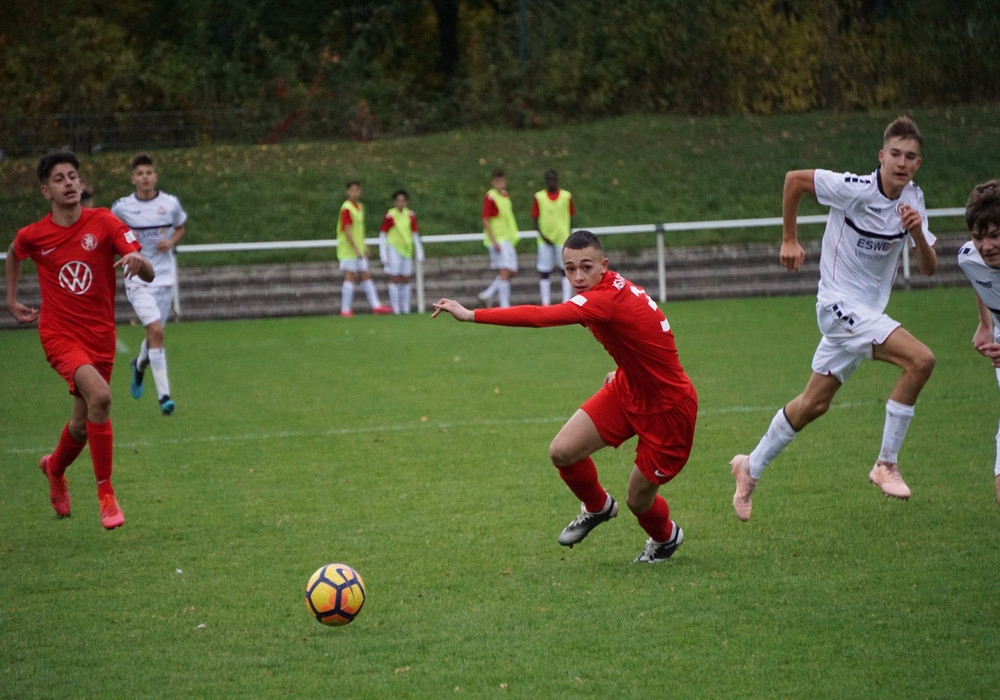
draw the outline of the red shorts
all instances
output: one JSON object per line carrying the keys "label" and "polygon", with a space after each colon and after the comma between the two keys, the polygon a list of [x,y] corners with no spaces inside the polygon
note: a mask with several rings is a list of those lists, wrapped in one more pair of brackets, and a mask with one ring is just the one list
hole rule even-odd
{"label": "red shorts", "polygon": [[635,465],[650,483],[665,484],[677,475],[687,462],[692,448],[698,407],[697,395],[692,386],[691,393],[668,410],[661,413],[632,413],[625,410],[613,382],[606,385],[585,402],[581,408],[591,419],[604,442],[615,448],[633,436],[638,436]]}
{"label": "red shorts", "polygon": [[113,367],[115,346],[112,344],[110,353],[97,351],[88,348],[75,340],[59,338],[53,338],[44,342],[43,347],[50,366],[67,382],[71,394],[76,395],[75,373],[81,366],[88,365],[94,366],[106,382],[110,383]]}

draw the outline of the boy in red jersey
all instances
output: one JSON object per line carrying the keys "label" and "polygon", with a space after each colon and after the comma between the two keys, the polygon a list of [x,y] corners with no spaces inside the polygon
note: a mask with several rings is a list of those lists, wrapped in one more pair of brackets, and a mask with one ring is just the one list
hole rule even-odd
{"label": "boy in red jersey", "polygon": [[[6,268],[8,310],[21,325],[39,321],[39,339],[50,365],[65,379],[74,398],[72,414],[53,453],[42,457],[39,466],[50,482],[50,501],[59,517],[70,515],[70,500],[64,473],[89,441],[99,500],[102,525],[110,530],[125,523],[111,483],[113,435],[109,417],[111,400],[110,381],[116,348],[114,304],[117,267],[121,267],[126,277],[136,276],[148,282],[155,277],[151,264],[138,252],[141,247],[127,226],[104,208],[82,208],[78,160],[72,152],[60,151],[41,158],[36,171],[43,196],[51,202],[51,212],[41,220],[19,230],[7,253]],[[16,301],[22,261],[30,257],[37,267],[43,308],[30,308]]]}
{"label": "boy in red jersey", "polygon": [[664,314],[645,292],[609,269],[601,243],[591,231],[575,231],[563,245],[563,266],[576,296],[556,306],[524,306],[470,310],[455,301],[443,298],[435,304],[433,316],[446,311],[458,320],[509,326],[540,327],[580,324],[588,328],[616,362],[617,370],[608,374],[603,387],[582,405],[560,430],[549,447],[550,458],[568,487],[582,502],[581,514],[560,533],[559,544],[571,547],[585,538],[593,528],[617,515],[618,504],[601,486],[591,454],[608,445],[616,448],[632,436],[638,436],[635,464],[629,479],[627,505],[650,538],[635,561],[654,563],[668,559],[685,539],[682,530],[670,518],[670,508],[658,489],[677,475],[688,460],[693,441],[697,411],[697,393],[679,361],[672,330]]}

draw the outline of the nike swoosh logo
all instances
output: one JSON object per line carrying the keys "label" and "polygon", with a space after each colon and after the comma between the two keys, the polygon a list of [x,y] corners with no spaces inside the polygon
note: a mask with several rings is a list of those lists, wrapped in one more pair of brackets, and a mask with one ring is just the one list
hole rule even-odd
{"label": "nike swoosh logo", "polygon": [[42,250],[41,253],[44,257],[48,255],[55,250],[57,249],[55,248],[51,248],[47,250]]}
{"label": "nike swoosh logo", "polygon": [[657,469],[654,469],[654,475],[660,478],[666,477],[669,475],[664,473]]}

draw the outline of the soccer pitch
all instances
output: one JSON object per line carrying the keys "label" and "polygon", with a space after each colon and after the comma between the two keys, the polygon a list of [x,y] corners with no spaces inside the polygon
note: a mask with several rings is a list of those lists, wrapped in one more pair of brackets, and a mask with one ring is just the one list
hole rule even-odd
{"label": "soccer pitch", "polygon": [[[839,393],[829,413],[804,431],[765,473],[754,495],[753,519],[741,524],[732,513],[729,458],[753,447],[777,409],[803,388],[818,335],[811,296],[667,303],[683,362],[700,394],[700,412],[694,452],[682,474],[662,490],[687,538],[672,560],[655,566],[631,563],[647,538],[627,509],[572,550],[560,547],[555,538],[580,507],[548,461],[548,443],[564,420],[597,388],[613,364],[585,328],[519,329],[477,326],[429,316],[284,319],[170,324],[166,341],[177,413],[161,418],[152,395],[135,402],[128,394],[128,355],[119,355],[114,377],[115,485],[127,523],[111,533],[101,529],[88,450],[68,471],[74,516],[60,521],[51,510],[37,460],[52,449],[72,406],[64,384],[46,364],[34,330],[4,332],[0,514],[0,697],[11,697],[583,697],[989,697],[996,693],[1000,580],[1000,517],[991,477],[1000,404],[994,372],[970,346],[977,315],[971,288],[896,291],[888,311],[935,352],[938,365],[918,404],[899,463],[914,496],[907,502],[886,500],[866,479],[881,439],[884,403],[899,371],[867,362]],[[344,628],[325,628],[310,617],[302,589],[314,569],[331,562],[347,562],[363,575],[369,594],[359,619]],[[623,500],[635,440],[594,455],[603,484]],[[118,338],[134,351],[143,336],[139,327],[121,327]]]}

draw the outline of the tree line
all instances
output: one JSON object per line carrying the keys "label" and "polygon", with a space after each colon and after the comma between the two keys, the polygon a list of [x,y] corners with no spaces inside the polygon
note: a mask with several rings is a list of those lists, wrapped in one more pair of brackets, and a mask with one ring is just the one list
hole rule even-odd
{"label": "tree line", "polygon": [[13,154],[59,136],[45,129],[72,114],[132,115],[153,112],[201,113],[230,109],[245,126],[240,138],[263,141],[293,138],[364,139],[441,131],[459,127],[533,128],[637,112],[688,114],[762,114],[988,102],[1000,99],[1000,17],[994,0],[573,0],[354,0],[67,0],[57,7],[30,2],[12,3],[0,28],[0,149]]}

